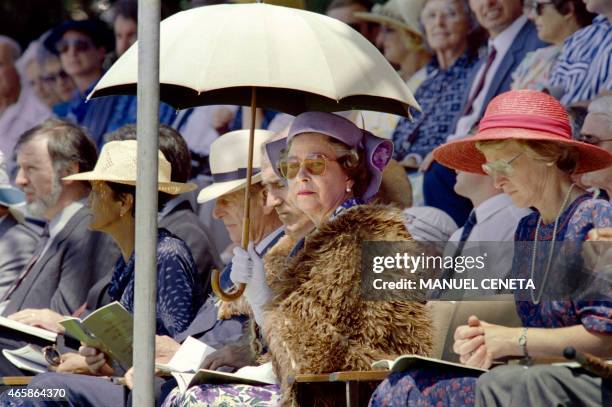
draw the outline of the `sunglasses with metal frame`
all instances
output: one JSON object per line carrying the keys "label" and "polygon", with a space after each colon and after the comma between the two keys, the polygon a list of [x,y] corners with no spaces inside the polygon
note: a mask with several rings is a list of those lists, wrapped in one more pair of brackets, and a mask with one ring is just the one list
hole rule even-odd
{"label": "sunglasses with metal frame", "polygon": [[538,16],[541,16],[543,12],[544,6],[553,4],[554,3],[550,1],[546,2],[539,2],[535,1],[531,0],[533,1],[526,1],[523,6],[523,13],[528,16],[531,12],[535,12]]}
{"label": "sunglasses with metal frame", "polygon": [[291,158],[289,157],[280,159],[278,163],[278,168],[282,176],[287,179],[292,179],[297,176],[302,166],[308,174],[317,176],[324,175],[327,165],[327,161],[337,161],[337,159],[331,159],[322,154],[313,154],[308,156],[303,160],[301,161],[296,158]]}
{"label": "sunglasses with metal frame", "polygon": [[507,177],[512,176],[514,172],[514,167],[513,169],[512,163],[524,153],[522,152],[517,155],[508,161],[504,160],[498,160],[488,163],[482,164],[482,169],[487,175],[492,176],[496,173]]}
{"label": "sunglasses with metal frame", "polygon": [[80,39],[63,39],[57,42],[56,46],[56,50],[61,54],[67,52],[72,45],[77,52],[85,52],[92,48],[93,44],[88,40],[84,39]]}

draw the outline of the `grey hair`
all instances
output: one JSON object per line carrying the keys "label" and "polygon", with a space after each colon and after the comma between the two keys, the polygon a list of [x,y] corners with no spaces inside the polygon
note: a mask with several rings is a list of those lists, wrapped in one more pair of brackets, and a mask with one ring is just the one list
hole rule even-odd
{"label": "grey hair", "polygon": [[21,46],[12,38],[4,35],[0,35],[0,44],[6,44],[11,48],[12,54],[13,62],[17,61],[21,55],[22,49],[21,51]]}

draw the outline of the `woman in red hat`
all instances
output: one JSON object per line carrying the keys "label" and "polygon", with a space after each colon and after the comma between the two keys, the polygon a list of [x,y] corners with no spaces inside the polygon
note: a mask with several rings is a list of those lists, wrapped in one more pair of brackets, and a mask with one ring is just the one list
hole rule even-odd
{"label": "woman in red hat", "polygon": [[[513,277],[531,279],[536,287],[515,291],[516,308],[524,326],[516,328],[494,325],[471,316],[465,325],[456,330],[453,350],[459,355],[461,363],[478,368],[489,369],[494,361],[504,358],[560,358],[567,346],[602,357],[612,357],[612,312],[611,287],[597,287],[604,293],[579,299],[575,294],[569,299],[567,290],[561,295],[554,296],[553,291],[560,288],[560,265],[580,259],[574,245],[559,242],[583,242],[592,228],[609,227],[612,223],[612,206],[609,201],[594,197],[572,182],[572,175],[612,166],[612,155],[601,148],[573,140],[568,115],[557,100],[541,92],[525,90],[504,93],[491,101],[475,136],[441,146],[434,151],[434,158],[442,164],[457,170],[490,175],[498,188],[507,193],[517,207],[532,207],[535,211],[521,220],[515,235],[515,241],[530,242],[515,245]],[[494,369],[480,377],[461,377],[461,372],[406,372],[392,375],[376,390],[370,405],[456,405],[496,405],[533,405],[534,399],[518,401],[516,397],[533,397],[533,392],[517,390],[516,386],[538,380],[541,367],[508,366]],[[561,387],[569,399],[577,400],[599,394],[601,400],[603,380],[595,380],[585,371],[571,371],[566,367],[548,367],[559,379],[572,378],[572,386],[556,386],[555,394],[541,397],[563,397]],[[570,280],[573,290],[578,276],[572,274]]]}

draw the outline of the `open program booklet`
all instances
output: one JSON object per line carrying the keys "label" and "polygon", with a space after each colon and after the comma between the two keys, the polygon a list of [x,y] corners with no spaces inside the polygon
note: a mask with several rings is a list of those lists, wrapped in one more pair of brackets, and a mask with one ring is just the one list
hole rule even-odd
{"label": "open program booklet", "polygon": [[234,373],[228,373],[204,369],[199,369],[200,365],[209,354],[215,351],[215,349],[189,336],[168,364],[156,364],[156,368],[162,372],[169,373],[176,379],[180,391],[183,392],[193,386],[201,384],[251,384],[256,385],[277,384],[277,380],[273,372],[271,362],[260,366],[248,366],[238,370]]}
{"label": "open program booklet", "polygon": [[372,363],[372,367],[376,369],[388,369],[394,372],[402,372],[414,368],[431,368],[435,367],[441,369],[452,367],[458,369],[464,370],[472,374],[479,374],[487,371],[488,370],[468,366],[458,363],[417,355],[402,355],[393,361],[389,360],[382,360]]}
{"label": "open program booklet", "polygon": [[68,318],[59,322],[65,329],[65,333],[90,346],[99,349],[112,359],[118,362],[126,368],[132,365],[133,341],[133,317],[120,303],[116,301],[98,309],[82,320],[75,318]]}
{"label": "open program booklet", "polygon": [[40,328],[32,326],[3,317],[0,316],[0,326],[1,326],[39,338],[49,341],[51,343],[55,342],[57,338],[57,333]]}
{"label": "open program booklet", "polygon": [[38,346],[30,344],[18,349],[12,350],[4,349],[2,352],[6,359],[18,368],[27,371],[38,373],[47,372],[48,364],[43,354],[42,349]]}

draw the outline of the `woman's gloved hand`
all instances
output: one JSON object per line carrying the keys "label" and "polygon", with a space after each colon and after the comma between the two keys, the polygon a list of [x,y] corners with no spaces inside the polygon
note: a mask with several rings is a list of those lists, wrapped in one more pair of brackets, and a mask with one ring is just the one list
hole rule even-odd
{"label": "woman's gloved hand", "polygon": [[240,247],[234,248],[230,278],[235,284],[242,283],[247,284],[244,294],[252,309],[257,324],[261,326],[263,323],[263,307],[271,296],[271,290],[267,284],[266,279],[263,261],[255,251],[253,242],[250,241],[246,251]]}

